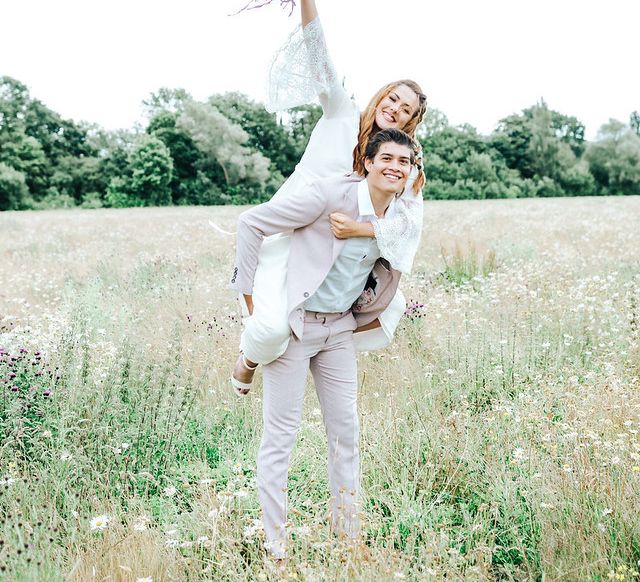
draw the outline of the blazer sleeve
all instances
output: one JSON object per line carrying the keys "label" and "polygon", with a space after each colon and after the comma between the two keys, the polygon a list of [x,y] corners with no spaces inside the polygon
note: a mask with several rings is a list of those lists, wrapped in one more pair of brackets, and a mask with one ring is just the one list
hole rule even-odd
{"label": "blazer sleeve", "polygon": [[244,294],[252,294],[255,274],[258,262],[258,256],[264,237],[305,227],[327,212],[327,194],[315,183],[305,186],[304,191],[299,192],[294,196],[285,196],[259,205],[242,213],[238,221],[236,255],[236,261],[231,281],[230,287]]}

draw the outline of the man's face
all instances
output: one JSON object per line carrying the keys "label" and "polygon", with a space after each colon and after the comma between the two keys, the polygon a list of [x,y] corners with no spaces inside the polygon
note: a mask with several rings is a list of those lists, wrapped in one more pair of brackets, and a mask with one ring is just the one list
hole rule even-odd
{"label": "man's face", "polygon": [[394,194],[403,191],[411,170],[411,150],[408,146],[402,145],[392,142],[382,143],[378,152],[373,159],[365,159],[365,167],[368,173],[367,178],[369,186],[387,194]]}

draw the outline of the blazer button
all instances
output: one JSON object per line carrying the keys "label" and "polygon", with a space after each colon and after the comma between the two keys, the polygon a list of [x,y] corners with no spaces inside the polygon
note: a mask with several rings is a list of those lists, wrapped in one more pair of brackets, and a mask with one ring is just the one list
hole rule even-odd
{"label": "blazer button", "polygon": [[309,296],[309,293],[308,292],[304,292],[303,296],[306,298],[310,297]]}

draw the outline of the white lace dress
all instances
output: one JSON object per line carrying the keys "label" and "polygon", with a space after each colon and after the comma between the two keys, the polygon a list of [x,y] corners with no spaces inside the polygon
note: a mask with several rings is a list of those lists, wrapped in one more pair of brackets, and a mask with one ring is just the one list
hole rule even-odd
{"label": "white lace dress", "polygon": [[[328,53],[320,20],[316,19],[303,28],[298,27],[275,56],[269,74],[267,109],[272,112],[281,111],[319,99],[323,114],[313,130],[305,151],[295,170],[273,197],[297,196],[306,184],[316,179],[344,174],[352,172],[352,154],[358,138],[360,117],[359,109],[340,83]],[[276,360],[287,348],[290,333],[287,314],[286,281],[290,239],[288,233],[265,238],[260,252],[254,283],[253,298],[254,308],[253,315],[249,317],[243,302],[245,326],[241,338],[241,348],[249,360],[263,364]],[[396,207],[394,218],[377,220],[373,225],[381,255],[396,269],[404,273],[410,271],[420,238],[423,212],[421,195],[416,196],[411,189],[415,176],[414,172]],[[382,328],[354,334],[357,350],[377,349],[389,344],[405,306],[404,296],[399,292],[380,318]]]}

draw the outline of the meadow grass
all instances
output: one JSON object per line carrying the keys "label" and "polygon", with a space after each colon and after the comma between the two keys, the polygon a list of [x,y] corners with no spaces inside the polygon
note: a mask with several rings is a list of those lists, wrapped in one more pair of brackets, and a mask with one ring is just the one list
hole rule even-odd
{"label": "meadow grass", "polygon": [[[640,198],[630,197],[425,203],[425,232],[413,273],[400,284],[410,303],[392,348],[359,355],[363,534],[356,546],[334,536],[327,523],[326,443],[318,402],[310,383],[289,477],[291,549],[286,578],[302,580],[640,580]],[[255,483],[255,458],[261,430],[261,379],[246,399],[235,398],[227,382],[241,328],[236,301],[226,284],[232,267],[234,239],[212,231],[208,219],[232,231],[240,208],[224,207],[0,213],[0,578],[14,581],[101,580],[271,580],[280,577],[264,558]]]}

